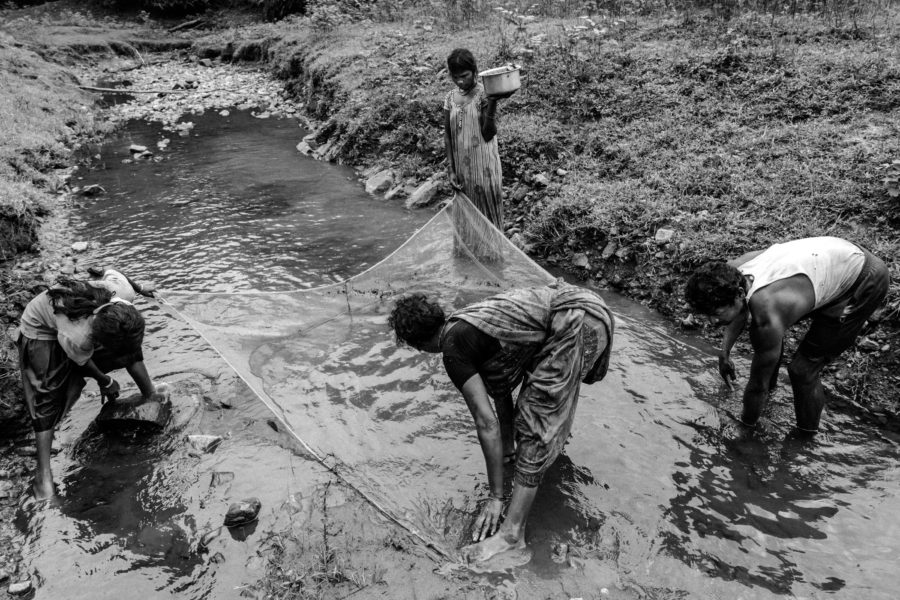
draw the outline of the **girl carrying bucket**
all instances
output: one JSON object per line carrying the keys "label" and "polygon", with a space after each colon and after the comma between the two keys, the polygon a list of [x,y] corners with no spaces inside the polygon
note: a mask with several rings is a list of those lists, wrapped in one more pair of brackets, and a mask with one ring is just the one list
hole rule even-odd
{"label": "girl carrying bucket", "polygon": [[443,107],[444,111],[445,150],[448,158],[450,183],[456,191],[462,191],[498,230],[503,231],[502,181],[501,165],[496,137],[497,132],[496,113],[497,101],[510,95],[487,96],[482,84],[476,80],[478,71],[474,55],[468,50],[459,48],[452,51],[447,59],[448,71],[457,88],[447,93]]}

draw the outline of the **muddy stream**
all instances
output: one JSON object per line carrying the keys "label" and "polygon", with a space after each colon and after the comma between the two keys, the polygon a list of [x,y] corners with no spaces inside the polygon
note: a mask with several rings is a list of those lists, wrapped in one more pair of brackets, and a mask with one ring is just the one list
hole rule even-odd
{"label": "muddy stream", "polygon": [[[768,427],[753,436],[741,436],[727,415],[740,403],[719,386],[709,346],[675,331],[651,311],[611,293],[604,293],[619,320],[608,379],[583,391],[571,442],[542,485],[529,525],[530,563],[489,575],[474,575],[527,598],[895,598],[900,547],[900,453],[897,442],[837,411],[828,411],[824,431],[811,442],[792,435],[793,416],[786,375],[774,400]],[[148,324],[144,350],[151,376],[172,386],[176,414],[164,435],[138,441],[101,436],[90,426],[99,405],[93,384],[60,429],[53,468],[63,497],[59,505],[21,516],[28,536],[25,559],[41,579],[36,598],[231,598],[265,572],[256,548],[262,534],[290,524],[289,505],[332,478],[273,424],[269,410],[193,329],[152,300],[138,301]],[[203,292],[276,291],[309,288],[345,279],[385,258],[434,213],[409,211],[365,193],[352,170],[302,157],[294,148],[305,132],[290,119],[256,119],[241,110],[224,117],[214,113],[192,118],[196,125],[187,137],[135,120],[91,154],[99,155],[77,174],[79,185],[101,184],[106,194],[80,198],[70,217],[75,239],[91,242],[89,251],[78,256],[79,268],[101,263],[167,290]],[[344,418],[355,407],[305,408],[308,426],[341,439],[340,427],[367,428],[366,415],[416,428],[414,433],[381,443],[430,458],[431,469],[398,461],[372,473],[397,495],[397,506],[423,508],[479,495],[484,467],[467,410],[434,359],[404,349],[398,367],[405,378],[434,382],[444,400],[439,411],[379,406]],[[218,526],[230,501],[256,495],[264,506],[257,527],[221,535],[211,553],[197,552],[198,538]],[[226,439],[213,453],[198,452],[183,440],[193,433],[221,435]],[[156,156],[133,161],[128,145],[146,145]],[[347,447],[347,463],[364,461],[361,450]],[[123,372],[118,380],[132,392],[134,385]]]}

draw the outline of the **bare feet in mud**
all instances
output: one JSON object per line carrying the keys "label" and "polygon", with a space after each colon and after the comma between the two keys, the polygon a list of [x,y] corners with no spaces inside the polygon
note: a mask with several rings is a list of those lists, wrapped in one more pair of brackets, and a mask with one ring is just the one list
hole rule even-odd
{"label": "bare feet in mud", "polygon": [[517,566],[530,562],[531,554],[526,545],[523,536],[519,538],[498,533],[482,541],[463,548],[463,556],[469,565],[483,563],[496,557],[504,563],[502,567]]}

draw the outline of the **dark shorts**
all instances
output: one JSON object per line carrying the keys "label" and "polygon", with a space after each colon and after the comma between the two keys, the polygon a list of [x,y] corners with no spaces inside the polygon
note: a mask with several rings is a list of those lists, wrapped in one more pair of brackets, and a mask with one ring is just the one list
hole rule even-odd
{"label": "dark shorts", "polygon": [[812,320],[808,331],[796,353],[817,362],[828,362],[840,355],[843,351],[852,346],[867,320],[884,301],[888,292],[890,277],[886,265],[878,258],[863,248],[865,260],[861,271],[853,285],[842,295],[826,305],[817,309],[810,314]]}
{"label": "dark shorts", "polygon": [[56,340],[35,340],[20,335],[18,340],[19,362],[24,392],[24,398],[36,432],[53,429],[62,419],[79,397],[85,384],[78,365],[71,360]]}
{"label": "dark shorts", "polygon": [[[79,398],[84,387],[86,374],[83,369],[68,357],[60,344],[55,340],[34,340],[19,334],[17,341],[19,353],[19,363],[23,385],[25,401],[36,432],[54,429]],[[127,355],[116,355],[102,349],[94,353],[92,359],[96,366],[104,373],[121,368],[125,368],[143,359],[142,351]]]}

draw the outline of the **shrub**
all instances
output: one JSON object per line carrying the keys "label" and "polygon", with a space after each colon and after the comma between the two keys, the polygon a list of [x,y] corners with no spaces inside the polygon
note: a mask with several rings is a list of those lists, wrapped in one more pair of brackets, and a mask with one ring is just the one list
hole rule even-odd
{"label": "shrub", "polygon": [[884,171],[884,176],[881,181],[885,192],[890,198],[896,198],[900,197],[900,160],[894,160],[881,166]]}

